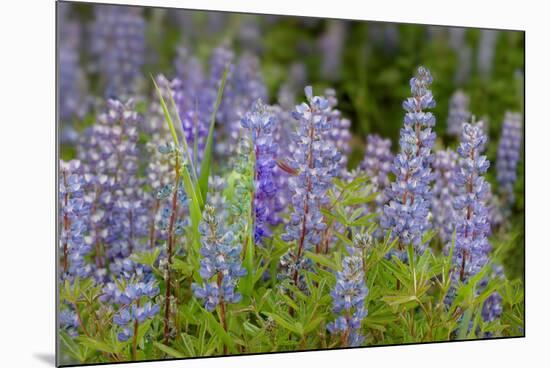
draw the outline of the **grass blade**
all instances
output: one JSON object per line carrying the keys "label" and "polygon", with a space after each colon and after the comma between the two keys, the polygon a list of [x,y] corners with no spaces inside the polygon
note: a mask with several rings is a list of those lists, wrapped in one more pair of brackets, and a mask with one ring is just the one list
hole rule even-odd
{"label": "grass blade", "polygon": [[213,139],[216,117],[218,109],[220,105],[229,69],[229,64],[225,70],[222,78],[220,86],[217,93],[217,96],[213,112],[212,113],[208,136],[206,144],[204,150],[203,161],[202,159],[199,181],[200,192],[205,202],[206,200],[208,189],[208,180],[210,174],[213,150]]}

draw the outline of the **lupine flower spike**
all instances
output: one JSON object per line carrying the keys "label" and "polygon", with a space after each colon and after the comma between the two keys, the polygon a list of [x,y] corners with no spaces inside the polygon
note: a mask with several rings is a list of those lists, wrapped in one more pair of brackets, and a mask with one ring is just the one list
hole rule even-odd
{"label": "lupine flower spike", "polygon": [[419,67],[416,76],[411,79],[410,84],[413,96],[408,98],[402,105],[407,112],[404,119],[404,126],[401,130],[400,137],[400,152],[396,157],[393,164],[392,171],[396,178],[386,192],[390,202],[385,207],[380,221],[382,228],[386,229],[391,232],[392,238],[398,238],[398,244],[401,251],[406,246],[412,243],[418,252],[423,252],[426,245],[422,243],[422,236],[429,226],[428,218],[430,198],[430,185],[433,176],[431,170],[432,156],[431,152],[435,139],[435,134],[432,130],[435,124],[435,118],[431,112],[425,112],[426,109],[435,108],[435,102],[429,87],[432,82],[432,77],[429,71],[423,67]]}
{"label": "lupine flower spike", "polygon": [[[320,211],[321,207],[327,204],[328,198],[326,194],[333,177],[337,175],[341,156],[325,134],[331,127],[331,122],[327,117],[330,111],[329,101],[325,98],[313,95],[312,89],[309,85],[304,91],[309,102],[296,106],[293,117],[300,122],[295,138],[296,148],[289,166],[298,174],[290,179],[290,188],[293,194],[292,199],[293,211],[286,227],[286,231],[282,236],[283,241],[295,242],[296,250],[290,250],[288,255],[283,256],[282,263],[288,266],[291,258],[292,270],[290,277],[295,285],[299,284],[300,269],[303,265],[302,259],[304,252],[317,246],[321,240],[321,232],[326,228],[326,224]],[[286,272],[290,268],[286,267]]]}
{"label": "lupine flower spike", "polygon": [[[360,333],[361,323],[363,319],[367,316],[368,312],[365,306],[365,301],[369,290],[365,284],[363,264],[363,253],[361,249],[350,246],[348,249],[349,255],[345,257],[342,262],[342,270],[337,272],[336,277],[336,283],[334,288],[331,292],[333,303],[333,312],[339,315],[335,321],[331,322],[327,325],[327,329],[333,334],[339,333],[341,338],[341,344],[343,347],[352,346],[359,346],[364,340],[364,336]],[[366,239],[358,238],[354,240],[354,244],[364,244]]]}
{"label": "lupine flower spike", "polygon": [[[473,276],[478,273],[488,261],[488,254],[491,249],[488,239],[490,227],[486,203],[489,187],[483,176],[489,168],[489,162],[479,149],[485,144],[486,138],[480,125],[472,125],[466,122],[463,126],[463,131],[460,144],[457,151],[459,156],[458,166],[453,179],[457,194],[454,200],[454,208],[456,212],[456,239],[453,251],[453,266],[451,274],[454,283],[465,283]],[[451,289],[448,301],[453,297],[454,289]]]}
{"label": "lupine flower spike", "polygon": [[499,184],[499,190],[504,197],[506,206],[511,206],[515,201],[514,186],[517,179],[517,167],[520,157],[520,153],[522,137],[522,116],[518,113],[507,112],[504,119],[498,150],[496,167],[497,169],[497,180]]}

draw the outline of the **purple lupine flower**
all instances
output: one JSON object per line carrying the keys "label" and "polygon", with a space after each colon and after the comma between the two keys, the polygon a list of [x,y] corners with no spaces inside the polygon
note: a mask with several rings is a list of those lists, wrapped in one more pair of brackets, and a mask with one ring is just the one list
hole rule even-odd
{"label": "purple lupine flower", "polygon": [[460,157],[458,162],[458,166],[453,179],[457,194],[454,201],[454,208],[456,212],[456,239],[453,254],[453,264],[451,275],[455,283],[459,281],[463,283],[467,282],[469,278],[478,273],[483,266],[488,262],[488,254],[491,248],[487,238],[490,231],[488,214],[486,203],[489,187],[483,176],[489,168],[489,162],[479,149],[485,144],[486,138],[480,126],[467,123],[463,125],[461,142],[457,150]]}
{"label": "purple lupine flower", "polygon": [[145,31],[146,25],[140,8],[136,7],[108,5],[96,5],[95,10],[95,18],[91,32],[91,49],[101,76],[105,85],[105,93],[107,97],[126,97],[136,91],[138,82],[141,77],[141,69],[145,61]]}
{"label": "purple lupine flower", "polygon": [[345,170],[347,165],[347,157],[351,152],[350,142],[352,137],[350,130],[351,124],[351,120],[341,117],[341,112],[335,108],[338,102],[335,90],[331,89],[325,90],[325,95],[329,103],[330,111],[328,117],[332,126],[330,130],[328,130],[328,136],[336,148],[342,155],[342,159],[340,163],[341,167]]}
{"label": "purple lupine flower", "polygon": [[499,31],[486,29],[481,31],[481,35],[478,46],[477,59],[477,65],[478,71],[480,75],[483,79],[487,79],[491,76],[494,65],[494,58],[496,50],[496,46],[498,39]]}
{"label": "purple lupine flower", "polygon": [[258,99],[267,100],[267,91],[260,70],[259,60],[250,54],[246,53],[240,57],[233,71],[231,78],[226,85],[227,90],[225,91],[220,108],[220,112],[222,116],[221,120],[226,138],[225,143],[225,154],[231,154],[236,147],[239,139],[242,134],[241,120],[245,113],[250,110]]}
{"label": "purple lupine flower", "polygon": [[[134,323],[140,324],[153,317],[160,312],[160,306],[149,301],[142,305],[139,304],[144,297],[150,299],[154,297],[160,292],[154,281],[147,283],[130,280],[130,281],[123,290],[120,289],[112,283],[108,284],[109,289],[104,288],[104,294],[102,296],[104,302],[108,301],[119,305],[119,309],[112,319],[114,323],[122,329],[117,336],[119,341],[123,342],[132,337],[135,331],[135,327]],[[112,288],[118,292],[115,298],[106,292],[111,292]]]}
{"label": "purple lupine flower", "polygon": [[224,228],[216,218],[214,208],[207,204],[204,209],[203,218],[199,226],[199,230],[201,234],[201,248],[200,275],[205,283],[202,286],[196,283],[192,283],[192,289],[195,297],[204,301],[205,308],[209,311],[214,311],[219,303],[238,303],[242,296],[235,289],[240,278],[246,275],[246,270],[242,267],[240,259],[241,249],[241,244],[235,244],[233,232]]}
{"label": "purple lupine flower", "polygon": [[455,194],[453,177],[457,166],[458,154],[450,149],[443,151],[436,151],[435,158],[433,165],[435,181],[433,188],[433,194],[431,206],[434,224],[434,227],[438,230],[440,238],[443,244],[447,244],[451,242],[455,227],[455,221],[454,198]]}
{"label": "purple lupine flower", "polygon": [[85,260],[85,256],[89,254],[91,250],[90,242],[86,238],[89,209],[87,204],[84,199],[84,188],[85,184],[83,176],[81,173],[81,163],[77,160],[67,162],[63,161],[60,162],[60,181],[59,188],[60,218],[60,245],[62,253],[62,260],[63,278],[67,278],[71,280],[75,277],[85,278],[89,276],[92,271],[91,265]]}
{"label": "purple lupine flower", "polygon": [[334,20],[328,23],[327,29],[320,39],[319,42],[319,47],[322,54],[321,71],[321,75],[326,79],[334,81],[340,79],[341,67],[341,63],[347,30],[346,22]]}
{"label": "purple lupine flower", "polygon": [[[328,201],[327,192],[335,176],[339,174],[341,155],[327,136],[327,132],[331,129],[331,122],[328,118],[331,110],[329,102],[325,97],[313,96],[312,88],[307,86],[305,92],[308,102],[296,106],[293,116],[299,121],[299,125],[295,140],[296,147],[292,157],[288,164],[289,169],[297,174],[290,179],[290,189],[293,194],[292,199],[293,210],[289,222],[286,226],[286,231],[281,238],[287,242],[296,242],[297,251],[293,254],[295,265],[300,265],[304,252],[320,245],[322,231],[327,228],[320,210]],[[294,284],[298,285],[299,268],[296,268],[292,276]]]}
{"label": "purple lupine flower", "polygon": [[432,156],[431,152],[435,139],[435,134],[432,130],[435,124],[435,118],[431,112],[423,111],[436,106],[431,92],[428,88],[432,81],[432,77],[429,71],[423,67],[419,67],[416,76],[411,79],[410,84],[413,97],[409,97],[402,105],[407,112],[404,119],[404,126],[401,130],[400,137],[400,144],[401,152],[395,157],[392,170],[396,178],[386,192],[389,202],[385,207],[380,221],[381,227],[391,232],[393,238],[398,238],[399,249],[412,243],[418,252],[423,252],[425,246],[422,242],[422,236],[429,226],[428,220],[430,197],[430,184],[433,176],[430,167]]}
{"label": "purple lupine flower", "polygon": [[391,151],[391,140],[386,138],[381,138],[379,135],[373,134],[367,136],[364,157],[360,164],[360,168],[369,178],[374,187],[373,190],[380,193],[375,200],[376,212],[382,213],[383,206],[386,201],[385,191],[390,185],[389,173],[390,173],[394,156]]}
{"label": "purple lupine flower", "polygon": [[[502,304],[502,296],[497,292],[493,292],[484,302],[482,309],[482,317],[485,322],[489,322],[493,321],[501,317],[503,311]],[[492,270],[490,277],[492,279],[503,279],[505,278],[503,266],[499,265],[493,265]],[[483,290],[486,286],[488,280],[484,280],[481,282],[480,289]]]}
{"label": "purple lupine flower", "polygon": [[472,67],[472,48],[466,43],[466,28],[460,27],[449,27],[449,45],[455,52],[457,56],[457,65],[454,80],[457,85],[463,85],[470,76]]}
{"label": "purple lupine flower", "polygon": [[[342,261],[342,270],[337,272],[336,277],[336,283],[330,294],[331,294],[333,303],[333,312],[338,315],[335,321],[331,322],[327,325],[327,329],[333,334],[342,333],[344,346],[359,346],[364,341],[364,337],[360,331],[362,320],[367,316],[368,311],[364,304],[369,291],[365,284],[362,255],[360,250],[353,247],[348,247],[349,256],[344,257]],[[358,240],[357,243],[362,243],[362,240]]]}
{"label": "purple lupine flower", "polygon": [[80,325],[78,318],[75,312],[71,309],[63,309],[59,314],[59,321],[61,329],[65,331],[70,336],[74,338],[78,336],[78,328]]}
{"label": "purple lupine flower", "polygon": [[509,206],[513,204],[515,200],[514,188],[517,178],[517,165],[521,155],[522,133],[522,116],[518,113],[507,112],[504,119],[498,148],[496,168],[497,170],[497,180],[499,184],[499,190],[504,197],[506,205]]}
{"label": "purple lupine flower", "polygon": [[288,76],[283,83],[280,88],[278,92],[277,99],[278,103],[282,108],[284,110],[291,110],[295,104],[295,99],[297,91],[305,84],[307,78],[307,74],[306,69],[304,64],[299,62],[294,62],[290,67]]}
{"label": "purple lupine flower", "polygon": [[241,121],[242,127],[246,129],[250,132],[255,156],[254,179],[255,188],[253,201],[254,205],[255,241],[259,245],[264,237],[271,237],[271,231],[270,226],[274,226],[280,221],[277,214],[277,210],[280,209],[277,203],[277,182],[275,176],[275,172],[277,169],[275,158],[278,148],[273,138],[273,133],[277,123],[275,115],[270,111],[268,106],[264,105],[261,100],[257,100],[252,109],[245,115]]}
{"label": "purple lupine flower", "polygon": [[99,116],[98,122],[88,129],[83,136],[81,143],[83,149],[78,152],[83,164],[88,191],[86,198],[91,210],[89,218],[90,237],[95,250],[96,267],[103,270],[107,259],[126,258],[135,248],[141,248],[141,239],[147,232],[147,214],[144,202],[145,195],[142,189],[142,180],[138,177],[137,172],[140,155],[137,144],[138,137],[137,128],[140,123],[140,116],[135,112],[132,100],[126,104],[111,99],[107,103],[107,110]]}
{"label": "purple lupine flower", "polygon": [[59,69],[59,115],[60,119],[63,123],[64,130],[61,135],[61,139],[71,142],[75,139],[76,133],[71,125],[67,125],[73,117],[81,118],[86,112],[86,83],[84,73],[80,64],[79,49],[81,41],[81,27],[79,23],[69,19],[69,13],[73,4],[65,3],[59,3],[59,51],[58,55]]}
{"label": "purple lupine flower", "polygon": [[458,138],[461,134],[462,130],[462,124],[470,121],[471,115],[469,111],[469,97],[463,92],[459,90],[454,93],[451,98],[449,105],[449,112],[447,120],[447,133]]}

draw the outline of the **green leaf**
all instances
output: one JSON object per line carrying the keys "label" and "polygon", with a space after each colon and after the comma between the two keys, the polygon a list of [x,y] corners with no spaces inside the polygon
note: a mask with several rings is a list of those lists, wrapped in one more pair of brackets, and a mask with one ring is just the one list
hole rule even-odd
{"label": "green leaf", "polygon": [[162,93],[153,76],[151,74],[151,78],[155,87],[164,115],[165,119],[169,126],[170,132],[173,140],[176,147],[180,147],[180,146],[177,134],[172,120],[171,115],[166,104],[162,95]]}
{"label": "green leaf", "polygon": [[199,181],[199,185],[202,196],[206,202],[208,188],[208,181],[210,173],[212,160],[213,148],[213,141],[214,131],[216,119],[216,115],[220,105],[228,74],[229,69],[229,65],[227,65],[221,80],[220,86],[217,93],[217,96],[213,112],[212,113],[209,131],[206,143],[203,154],[203,158],[201,166]]}
{"label": "green leaf", "polygon": [[62,345],[66,348],[68,353],[74,358],[78,360],[81,364],[85,361],[85,357],[83,356],[77,343],[64,331],[60,331],[60,339],[62,343]]}
{"label": "green leaf", "polygon": [[315,262],[321,265],[329,268],[333,270],[339,270],[340,268],[339,266],[326,256],[308,251],[305,251],[305,256],[309,258]]}
{"label": "green leaf", "polygon": [[470,309],[467,309],[463,316],[461,321],[457,338],[461,340],[465,339],[467,335],[470,322],[471,318],[472,318],[473,312],[472,308],[468,308]]}
{"label": "green leaf", "polygon": [[113,347],[106,343],[102,341],[92,338],[85,336],[80,336],[78,339],[81,344],[93,350],[97,350],[113,354],[114,353],[116,353],[116,351]]}
{"label": "green leaf", "polygon": [[158,348],[160,350],[165,353],[169,356],[173,358],[185,358],[185,355],[174,349],[159,342],[155,341],[154,342],[154,346]]}
{"label": "green leaf", "polygon": [[208,322],[208,326],[212,328],[211,334],[220,337],[222,341],[228,348],[232,353],[238,353],[234,340],[224,329],[223,327],[213,315],[213,314],[207,311],[201,306],[201,310],[203,314]]}
{"label": "green leaf", "polygon": [[142,341],[142,340],[145,336],[148,331],[149,333],[150,326],[153,320],[150,319],[146,321],[143,324],[139,325],[138,331],[137,338],[138,343]]}
{"label": "green leaf", "polygon": [[303,333],[303,327],[297,325],[298,322],[294,323],[294,322],[278,314],[274,313],[263,312],[267,315],[267,316],[272,318],[279,325],[289,331],[297,334],[301,336]]}

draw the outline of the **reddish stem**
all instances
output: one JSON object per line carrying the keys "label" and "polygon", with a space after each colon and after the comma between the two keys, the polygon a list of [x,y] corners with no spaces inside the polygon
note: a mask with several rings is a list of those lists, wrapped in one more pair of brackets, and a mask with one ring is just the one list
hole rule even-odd
{"label": "reddish stem", "polygon": [[177,211],[177,197],[180,175],[179,159],[176,155],[175,169],[176,173],[174,191],[172,198],[172,210],[169,222],[168,235],[167,264],[167,275],[165,299],[164,333],[164,342],[168,344],[169,336],[170,301],[171,285],[171,264],[175,238],[174,229]]}

